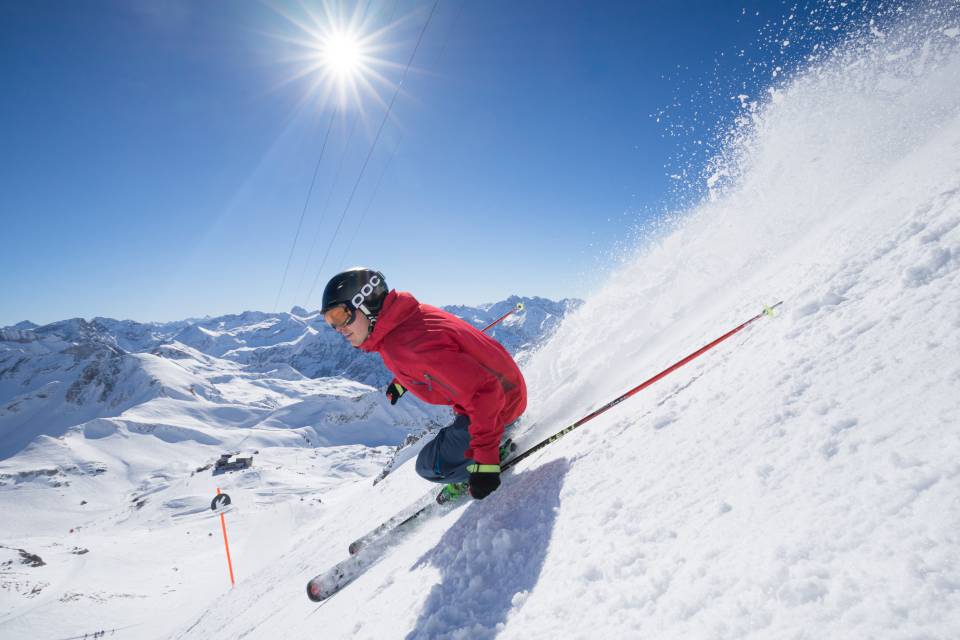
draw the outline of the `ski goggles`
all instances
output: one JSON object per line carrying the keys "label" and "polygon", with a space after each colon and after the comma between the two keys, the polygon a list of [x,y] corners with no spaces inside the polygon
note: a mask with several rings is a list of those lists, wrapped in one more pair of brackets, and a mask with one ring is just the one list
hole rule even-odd
{"label": "ski goggles", "polygon": [[325,322],[335,330],[339,330],[353,323],[356,318],[356,311],[347,304],[340,304],[330,308],[323,312]]}

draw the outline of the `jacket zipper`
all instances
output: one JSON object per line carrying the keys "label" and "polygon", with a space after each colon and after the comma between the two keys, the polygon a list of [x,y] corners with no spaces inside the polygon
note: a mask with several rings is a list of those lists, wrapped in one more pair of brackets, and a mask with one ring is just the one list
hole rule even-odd
{"label": "jacket zipper", "polygon": [[[428,373],[424,373],[424,377],[428,382],[428,389],[433,393],[433,387],[432,383],[435,382],[441,386],[449,392],[451,396],[455,394],[454,390],[448,385]],[[453,402],[452,396],[447,399]]]}

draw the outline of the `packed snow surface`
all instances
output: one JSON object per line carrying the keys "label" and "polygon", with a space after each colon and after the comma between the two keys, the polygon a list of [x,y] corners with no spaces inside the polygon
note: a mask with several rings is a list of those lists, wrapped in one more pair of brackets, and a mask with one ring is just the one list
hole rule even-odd
{"label": "packed snow surface", "polygon": [[[165,502],[119,515],[111,510],[59,544],[46,568],[21,564],[31,525],[5,548],[0,634],[5,638],[67,637],[115,627],[117,637],[156,638],[779,638],[960,638],[960,81],[956,23],[925,30],[887,27],[820,60],[776,89],[743,119],[718,167],[733,180],[714,180],[712,196],[635,254],[525,364],[531,404],[514,437],[528,446],[595,409],[780,299],[781,309],[521,464],[493,496],[425,521],[345,590],[318,607],[304,596],[305,581],[345,557],[347,544],[424,493],[424,484],[406,463],[377,484],[350,481],[371,474],[384,455],[374,448],[367,463],[350,444],[318,457],[316,450],[272,449],[263,465],[222,478],[236,509],[227,514],[238,584],[229,589],[219,524],[196,496],[211,494],[212,481],[173,470],[143,487],[144,496],[162,487]],[[10,576],[42,573],[46,585],[25,607]],[[310,496],[315,486],[327,487],[320,503],[305,507],[283,494]],[[24,480],[17,504],[50,497]]]}

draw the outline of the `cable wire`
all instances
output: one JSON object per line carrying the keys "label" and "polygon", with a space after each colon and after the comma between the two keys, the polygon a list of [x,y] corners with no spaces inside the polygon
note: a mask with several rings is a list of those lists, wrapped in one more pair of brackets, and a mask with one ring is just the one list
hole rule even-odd
{"label": "cable wire", "polygon": [[371,208],[375,199],[380,186],[392,162],[396,155],[403,138],[403,133],[401,132],[396,145],[387,160],[382,171],[379,176],[366,206],[363,211],[359,220],[338,264],[344,269],[347,267],[346,260],[350,250],[362,226],[367,214]]}
{"label": "cable wire", "polygon": [[436,0],[421,30],[415,46],[412,52],[382,120],[369,150],[364,161],[357,179],[352,189],[346,205],[342,213],[336,229],[328,245],[326,253],[305,301],[308,303],[313,294],[333,244],[337,236],[348,211],[371,158],[400,91],[405,81],[411,65],[419,48],[425,33],[432,19],[440,0]]}
{"label": "cable wire", "polygon": [[317,228],[310,246],[304,266],[296,288],[296,292],[302,292],[304,282],[306,278],[314,252],[322,230],[322,222],[329,208],[333,194],[340,179],[347,155],[346,150],[349,150],[359,118],[359,114],[354,117],[348,133],[345,146],[345,150],[341,155],[337,170],[329,189],[322,209],[321,210]]}
{"label": "cable wire", "polygon": [[[386,162],[383,170],[379,176],[366,206],[343,253],[339,262],[341,269],[347,268],[347,257],[367,215],[372,207],[384,178],[393,160],[396,156],[404,136],[403,130],[401,131],[396,144]],[[446,36],[434,62],[434,66],[441,60],[453,35],[454,30],[460,19],[466,4],[465,0],[460,3],[456,13],[448,26]]]}
{"label": "cable wire", "polygon": [[302,227],[305,216],[311,197],[317,177],[325,152],[329,138],[337,112],[336,107],[331,116],[321,149],[313,174],[308,192],[299,220],[296,232],[288,257],[281,282],[275,302],[272,313],[276,312],[285,283]]}

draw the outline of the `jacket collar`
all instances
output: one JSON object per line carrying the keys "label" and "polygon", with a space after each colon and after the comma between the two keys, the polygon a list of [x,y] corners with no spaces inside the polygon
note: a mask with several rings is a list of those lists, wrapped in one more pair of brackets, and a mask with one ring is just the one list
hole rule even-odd
{"label": "jacket collar", "polygon": [[413,295],[407,292],[399,292],[392,289],[385,298],[372,332],[364,342],[359,345],[360,349],[366,352],[378,351],[385,337],[399,325],[419,310],[419,302]]}

